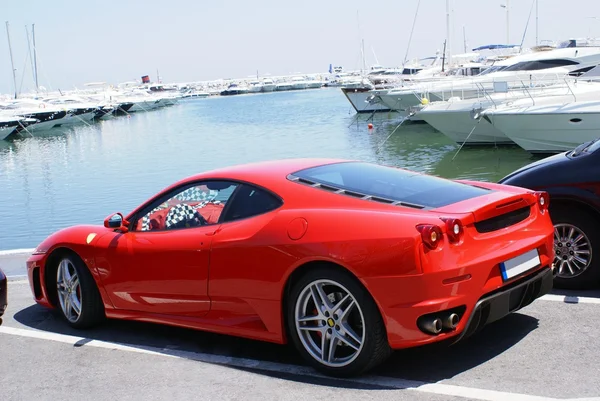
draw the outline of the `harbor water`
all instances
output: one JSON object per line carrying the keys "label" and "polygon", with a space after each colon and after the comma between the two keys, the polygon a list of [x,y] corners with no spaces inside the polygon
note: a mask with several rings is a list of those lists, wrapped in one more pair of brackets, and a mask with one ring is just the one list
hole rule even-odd
{"label": "harbor water", "polygon": [[127,213],[154,194],[175,181],[196,173],[228,165],[275,159],[301,157],[328,157],[357,159],[402,167],[445,177],[494,181],[535,159],[519,147],[475,149],[464,148],[457,153],[459,146],[426,124],[404,123],[390,136],[401,120],[396,113],[383,113],[372,117],[373,130],[367,124],[368,115],[357,116],[338,87],[318,90],[296,91],[184,100],[174,106],[69,128],[56,128],[31,138],[0,142],[0,250],[33,247],[54,231],[75,224],[100,224],[107,215],[114,212]]}

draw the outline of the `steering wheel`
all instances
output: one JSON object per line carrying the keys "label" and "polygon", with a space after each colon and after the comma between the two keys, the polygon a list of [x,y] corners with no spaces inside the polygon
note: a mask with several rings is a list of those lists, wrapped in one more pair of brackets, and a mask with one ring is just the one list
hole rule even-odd
{"label": "steering wheel", "polygon": [[208,223],[205,218],[196,210],[189,205],[184,203],[182,203],[172,207],[169,211],[166,217],[165,226],[166,229],[179,229],[183,228],[196,227],[209,224]]}

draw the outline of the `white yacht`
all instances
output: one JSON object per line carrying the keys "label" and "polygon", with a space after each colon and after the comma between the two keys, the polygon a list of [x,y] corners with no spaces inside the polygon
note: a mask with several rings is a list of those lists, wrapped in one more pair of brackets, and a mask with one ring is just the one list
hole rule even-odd
{"label": "white yacht", "polygon": [[277,87],[277,86],[272,79],[266,78],[262,80],[262,91],[265,92],[273,92]]}
{"label": "white yacht", "polygon": [[[483,117],[482,111],[502,106],[523,99],[529,99],[536,96],[557,96],[570,94],[571,90],[566,83],[559,83],[552,86],[533,87],[526,90],[516,90],[504,92],[494,92],[477,98],[469,99],[452,98],[446,101],[435,102],[425,106],[415,113],[418,117],[451,139],[459,144],[474,145],[493,145],[514,144],[514,142],[488,120]],[[577,83],[577,90],[581,92],[587,90],[594,91],[598,88],[597,84],[582,81]]]}
{"label": "white yacht", "polygon": [[[397,89],[403,87],[411,82],[428,81],[438,80],[441,72],[441,66],[433,65],[435,66],[417,68],[416,66],[409,66],[403,69],[398,70],[392,69],[387,69],[383,71],[375,71],[366,75],[360,83],[356,83],[342,87],[342,91],[357,113],[364,113],[377,111],[382,112],[396,110],[383,102],[379,95],[383,91]],[[481,63],[469,63],[451,69],[447,74],[454,77],[459,76],[473,76],[479,74],[489,67]]]}
{"label": "white yacht", "polygon": [[221,97],[222,96],[226,96],[235,95],[245,94],[249,93],[249,88],[244,85],[240,85],[236,83],[232,83],[224,90],[220,92]]}
{"label": "white yacht", "polygon": [[314,89],[323,87],[324,82],[322,80],[314,78],[307,78],[305,82],[306,82],[306,88],[309,89]]}
{"label": "white yacht", "polygon": [[143,90],[136,89],[126,92],[118,92],[112,97],[120,103],[133,104],[127,111],[129,113],[133,112],[148,111],[156,109],[163,106],[161,105],[162,99],[159,97],[150,95],[149,93]]}
{"label": "white yacht", "polygon": [[[509,89],[515,89],[532,86],[539,86],[544,82],[549,85],[557,82],[570,74],[578,74],[588,71],[600,63],[600,47],[565,47],[547,51],[542,51],[519,55],[497,62],[480,74],[473,77],[457,77],[451,76],[443,80],[428,82],[391,90],[376,91],[376,95],[391,109],[408,113],[413,109],[420,106],[424,98],[429,102],[444,100],[454,97],[465,99],[481,96],[483,91],[493,92],[496,82],[505,82]],[[567,46],[573,44],[570,42],[562,46]]]}
{"label": "white yacht", "polygon": [[260,81],[256,80],[253,80],[248,82],[248,92],[251,93],[259,93],[263,91],[263,85]]}
{"label": "white yacht", "polygon": [[139,89],[145,90],[149,94],[160,101],[156,104],[158,108],[159,107],[171,106],[176,104],[183,96],[181,95],[176,87],[171,85],[165,85],[161,83],[148,83],[140,86]]}
{"label": "white yacht", "polygon": [[7,114],[0,112],[0,140],[8,139],[11,135],[16,134],[25,129],[29,125],[34,124],[37,120],[24,117]]}
{"label": "white yacht", "polygon": [[531,153],[538,153],[547,154],[563,152],[574,148],[582,143],[595,139],[600,136],[600,83],[591,83],[584,85],[579,81],[576,85],[572,85],[568,94],[549,96],[535,96],[516,101],[497,108],[493,108],[483,111],[483,117],[492,125],[522,148]]}
{"label": "white yacht", "polygon": [[296,77],[292,77],[291,80],[291,89],[294,90],[300,90],[307,89],[307,82],[305,78],[303,77],[298,76]]}
{"label": "white yacht", "polygon": [[79,96],[69,95],[65,96],[59,96],[47,97],[43,99],[43,102],[54,105],[67,111],[67,115],[61,120],[61,125],[74,125],[92,121],[95,117],[99,109],[99,104],[96,102],[92,102]]}
{"label": "white yacht", "polygon": [[44,131],[61,125],[67,115],[68,111],[63,108],[34,99],[18,99],[0,104],[0,109],[2,112],[3,116],[16,116],[35,120],[36,122],[26,127],[28,132]]}
{"label": "white yacht", "polygon": [[276,87],[275,90],[278,91],[287,91],[293,89],[293,87],[292,83],[284,80],[276,83]]}

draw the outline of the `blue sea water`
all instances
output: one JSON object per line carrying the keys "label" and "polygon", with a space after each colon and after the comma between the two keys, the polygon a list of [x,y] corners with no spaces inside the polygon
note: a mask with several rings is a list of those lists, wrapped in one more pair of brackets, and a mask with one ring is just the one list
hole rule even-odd
{"label": "blue sea water", "polygon": [[495,181],[532,160],[528,153],[518,148],[461,149],[453,161],[459,146],[426,124],[404,124],[390,136],[401,120],[395,113],[383,113],[372,118],[373,130],[367,127],[367,116],[357,116],[340,90],[336,88],[183,100],[175,106],[70,128],[55,128],[42,135],[0,143],[0,250],[33,247],[54,231],[75,224],[100,224],[107,215],[118,211],[126,213],[174,181],[199,172],[230,165],[257,161],[298,157],[330,157],[356,159],[393,165],[450,178],[468,178],[487,181]]}

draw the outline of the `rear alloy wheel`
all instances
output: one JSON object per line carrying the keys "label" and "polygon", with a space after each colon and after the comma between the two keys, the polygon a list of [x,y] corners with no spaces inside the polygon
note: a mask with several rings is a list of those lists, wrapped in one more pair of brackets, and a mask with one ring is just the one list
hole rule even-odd
{"label": "rear alloy wheel", "polygon": [[554,261],[556,272],[554,283],[555,288],[572,289],[584,289],[596,286],[600,278],[600,261],[599,238],[596,219],[584,211],[570,208],[567,210],[563,207],[551,210],[550,214],[554,225],[554,243],[555,257]]}
{"label": "rear alloy wheel", "polygon": [[104,317],[104,308],[97,288],[94,279],[82,260],[74,254],[69,254],[60,259],[56,274],[56,284],[59,307],[62,314],[67,321],[72,327],[79,328],[86,328],[98,324]]}
{"label": "rear alloy wheel", "polygon": [[380,313],[370,296],[354,279],[339,271],[327,269],[317,269],[310,272],[299,280],[293,287],[289,304],[288,316],[289,330],[296,346],[308,362],[319,370],[327,374],[337,376],[351,376],[365,372],[381,362],[391,353],[387,340],[383,323]]}

